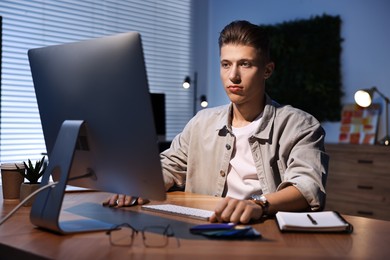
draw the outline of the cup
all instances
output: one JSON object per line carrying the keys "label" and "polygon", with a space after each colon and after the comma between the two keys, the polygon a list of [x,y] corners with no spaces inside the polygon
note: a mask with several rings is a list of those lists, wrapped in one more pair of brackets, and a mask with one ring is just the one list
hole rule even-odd
{"label": "cup", "polygon": [[25,167],[23,163],[17,163],[15,166],[15,163],[4,163],[0,165],[2,166],[1,167],[2,189],[4,202],[15,202],[19,201],[20,195],[20,187],[24,180],[24,177],[17,171],[19,171],[16,165],[21,169],[25,170]]}

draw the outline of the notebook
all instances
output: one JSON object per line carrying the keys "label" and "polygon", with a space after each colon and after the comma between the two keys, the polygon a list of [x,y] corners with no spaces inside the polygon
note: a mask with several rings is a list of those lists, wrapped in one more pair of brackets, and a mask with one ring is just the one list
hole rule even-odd
{"label": "notebook", "polygon": [[279,228],[282,232],[287,231],[319,232],[340,232],[351,233],[354,227],[344,219],[338,212],[334,211],[310,212],[285,212],[281,211],[276,213],[276,220]]}

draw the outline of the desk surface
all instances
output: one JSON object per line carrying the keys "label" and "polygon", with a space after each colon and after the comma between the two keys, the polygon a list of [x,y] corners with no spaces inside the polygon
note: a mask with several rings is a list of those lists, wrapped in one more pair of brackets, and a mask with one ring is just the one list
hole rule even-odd
{"label": "desk surface", "polygon": [[[34,227],[30,222],[29,217],[30,207],[23,207],[0,227],[0,258],[11,251],[16,256],[16,249],[31,253],[28,259],[40,258],[57,259],[127,259],[131,258],[154,259],[163,257],[169,259],[215,258],[219,257],[239,259],[258,258],[262,256],[274,259],[283,258],[318,258],[383,259],[387,258],[390,252],[388,241],[390,236],[390,222],[359,217],[343,216],[354,225],[354,232],[350,234],[329,234],[283,233],[279,232],[274,219],[269,219],[264,222],[252,225],[262,234],[263,239],[252,241],[239,241],[211,240],[196,236],[186,238],[179,234],[181,245],[178,249],[173,242],[166,248],[144,248],[141,239],[137,238],[132,247],[112,247],[105,232],[95,232],[66,235],[57,235]],[[113,209],[105,208],[100,206],[101,201],[109,196],[109,193],[97,192],[79,192],[77,193],[67,193],[64,201],[62,219],[89,217],[88,212],[104,217],[115,215],[113,222],[119,222],[126,218],[131,225],[137,219],[148,221],[149,216],[173,224],[176,234],[178,230],[175,225],[188,226],[205,223],[204,221],[144,211],[137,206],[131,208]],[[214,197],[177,192],[168,193],[167,202],[182,205],[212,210],[218,199]],[[2,217],[14,208],[17,204],[4,204],[0,198],[0,213]],[[141,218],[136,216],[141,213]]]}

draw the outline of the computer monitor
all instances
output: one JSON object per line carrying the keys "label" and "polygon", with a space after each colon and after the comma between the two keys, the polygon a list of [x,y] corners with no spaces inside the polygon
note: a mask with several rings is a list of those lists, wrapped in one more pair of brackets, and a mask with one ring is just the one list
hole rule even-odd
{"label": "computer monitor", "polygon": [[32,223],[40,227],[63,233],[69,233],[104,229],[112,225],[105,223],[63,223],[58,220],[66,185],[70,185],[158,200],[165,200],[165,191],[158,148],[158,140],[154,123],[151,101],[147,80],[140,34],[136,32],[129,32],[120,34],[66,44],[30,49],[28,54],[49,162],[47,169],[42,179],[42,186],[48,184],[50,175],[58,184],[39,193],[32,207],[30,218]]}

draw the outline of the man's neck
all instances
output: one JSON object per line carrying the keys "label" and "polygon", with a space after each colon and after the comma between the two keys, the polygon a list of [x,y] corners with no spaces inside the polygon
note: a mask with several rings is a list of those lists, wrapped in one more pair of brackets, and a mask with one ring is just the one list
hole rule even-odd
{"label": "man's neck", "polygon": [[233,113],[232,126],[237,128],[246,126],[252,122],[263,112],[264,107],[261,102],[260,104],[257,104],[257,106],[251,106],[239,105],[233,104]]}

